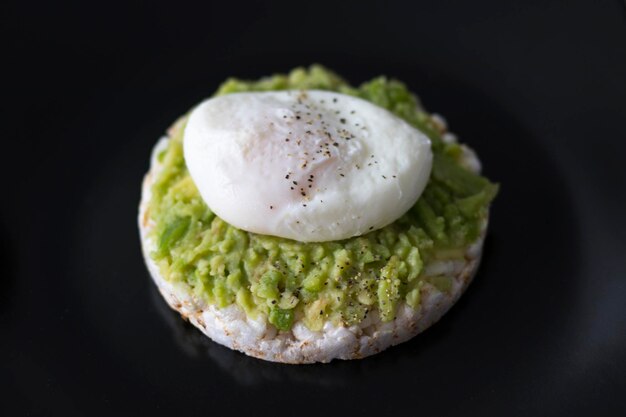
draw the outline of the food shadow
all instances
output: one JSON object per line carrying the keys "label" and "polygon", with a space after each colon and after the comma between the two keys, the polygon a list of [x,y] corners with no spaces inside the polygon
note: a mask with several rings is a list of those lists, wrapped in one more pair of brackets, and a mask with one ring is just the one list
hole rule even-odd
{"label": "food shadow", "polygon": [[9,238],[8,232],[3,223],[0,223],[0,303],[0,313],[3,313],[9,310],[11,299],[11,294],[15,287],[15,278],[16,268],[14,264],[16,258],[12,244]]}

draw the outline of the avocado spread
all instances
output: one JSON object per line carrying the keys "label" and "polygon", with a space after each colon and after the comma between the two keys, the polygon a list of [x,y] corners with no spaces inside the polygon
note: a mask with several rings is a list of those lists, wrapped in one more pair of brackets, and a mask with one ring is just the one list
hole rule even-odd
{"label": "avocado spread", "polygon": [[479,237],[490,203],[497,193],[498,186],[465,168],[461,161],[462,148],[458,144],[441,141],[442,129],[401,82],[380,76],[355,88],[321,65],[306,69],[298,68],[285,75],[277,75],[256,81],[228,80],[219,87],[216,95],[248,91],[266,91],[292,89],[312,89],[329,90],[360,97],[389,110],[423,132],[431,139],[434,157],[431,177],[425,190],[414,206],[394,223],[365,235],[340,241],[307,243],[246,232],[229,225],[212,213],[200,196],[186,168],[183,153],[184,116],[171,130],[167,148],[157,156],[162,167],[154,182],[147,212],[155,224],[150,236],[155,243],[153,257],[166,281],[188,283],[196,297],[222,308],[235,302],[251,318],[265,317],[279,330],[289,330],[295,319],[301,319],[310,330],[320,330],[325,322],[348,326],[358,323],[375,310],[384,322],[393,320],[398,305],[404,302],[414,308],[419,308],[421,287],[427,282],[442,292],[451,287],[450,276],[424,276],[424,265],[436,260],[463,259],[467,247]]}

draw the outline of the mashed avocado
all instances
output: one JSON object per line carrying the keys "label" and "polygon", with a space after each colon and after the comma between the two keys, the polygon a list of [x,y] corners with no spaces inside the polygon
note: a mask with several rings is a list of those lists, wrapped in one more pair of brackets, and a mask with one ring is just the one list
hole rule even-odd
{"label": "mashed avocado", "polygon": [[320,65],[306,69],[296,69],[287,75],[278,75],[252,82],[230,79],[219,88],[216,95],[247,91],[263,91],[293,89],[315,89],[330,90],[361,97],[398,115],[430,137],[434,155],[432,174],[425,191],[413,207],[394,223],[363,236],[333,242],[307,243],[246,232],[229,225],[212,213],[201,198],[185,166],[182,147],[185,117],[171,129],[171,139],[166,150],[158,157],[163,166],[154,183],[148,209],[155,224],[151,237],[157,244],[152,255],[166,280],[187,283],[199,298],[223,308],[235,302],[251,317],[265,316],[279,330],[289,330],[295,318],[301,318],[311,330],[320,330],[326,321],[346,325],[356,324],[376,310],[384,322],[393,320],[399,303],[405,302],[415,309],[420,305],[420,289],[427,281],[443,292],[451,285],[447,277],[424,277],[424,265],[434,260],[463,258],[466,247],[477,239],[490,202],[497,192],[497,186],[464,168],[460,162],[461,146],[442,142],[440,128],[401,82],[380,77],[355,88]]}

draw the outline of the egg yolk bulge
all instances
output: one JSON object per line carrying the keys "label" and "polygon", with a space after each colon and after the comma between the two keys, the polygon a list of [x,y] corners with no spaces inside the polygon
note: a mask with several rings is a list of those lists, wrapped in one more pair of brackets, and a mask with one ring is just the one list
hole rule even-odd
{"label": "egg yolk bulge", "polygon": [[184,136],[184,155],[189,172],[203,199],[214,213],[233,226],[250,232],[309,242],[340,240],[364,234],[392,223],[413,206],[426,186],[432,166],[431,142],[424,134],[390,112],[367,101],[343,94],[318,90],[294,91],[238,93],[208,99],[196,107],[190,115]]}

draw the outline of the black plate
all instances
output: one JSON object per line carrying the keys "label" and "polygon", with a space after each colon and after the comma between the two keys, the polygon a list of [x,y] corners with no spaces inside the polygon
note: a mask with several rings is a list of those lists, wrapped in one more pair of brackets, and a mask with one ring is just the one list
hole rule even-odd
{"label": "black plate", "polygon": [[[81,9],[28,3],[29,11],[8,5],[2,16],[3,37],[11,41],[5,52],[5,66],[12,71],[2,105],[4,196],[1,200],[0,374],[2,415],[282,415],[436,415],[440,416],[623,415],[626,390],[626,218],[626,135],[626,22],[623,2],[530,3],[430,2],[408,8],[386,2],[366,7],[363,3],[322,5],[317,2],[270,7],[257,3],[200,11],[172,5],[132,9]],[[136,221],[141,179],[147,168],[150,149],[170,122],[212,91],[230,74],[251,78],[318,61],[357,83],[382,73],[400,78],[419,94],[428,109],[446,115],[452,130],[479,152],[487,175],[501,183],[481,269],[467,293],[439,323],[411,341],[365,360],[306,366],[291,366],[261,362],[214,344],[168,309],[151,282],[141,257]]]}

